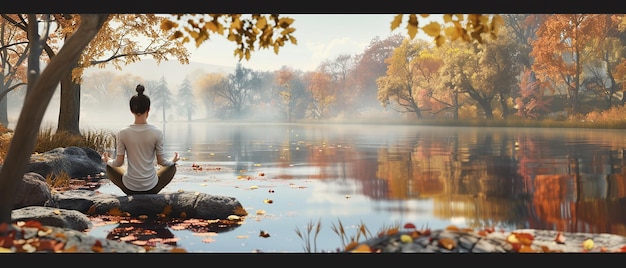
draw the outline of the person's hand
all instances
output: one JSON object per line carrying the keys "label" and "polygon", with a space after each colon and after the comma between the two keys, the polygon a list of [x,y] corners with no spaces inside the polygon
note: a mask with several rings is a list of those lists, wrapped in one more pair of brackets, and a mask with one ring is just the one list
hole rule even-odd
{"label": "person's hand", "polygon": [[171,161],[173,161],[175,164],[179,159],[180,161],[179,155],[176,151],[174,155],[174,156]]}
{"label": "person's hand", "polygon": [[109,159],[109,156],[108,151],[107,153],[106,151],[102,153],[102,157],[101,158],[103,162],[107,163]]}

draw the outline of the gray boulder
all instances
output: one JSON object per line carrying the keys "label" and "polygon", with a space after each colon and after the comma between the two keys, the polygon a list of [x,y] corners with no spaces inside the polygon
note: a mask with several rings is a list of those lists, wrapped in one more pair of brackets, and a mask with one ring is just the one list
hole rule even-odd
{"label": "gray boulder", "polygon": [[58,175],[63,172],[67,174],[72,178],[85,178],[89,176],[95,177],[99,177],[101,173],[105,172],[106,165],[102,162],[100,154],[91,148],[70,146],[66,148],[58,148],[39,154],[35,154],[31,155],[30,162],[27,171],[37,173],[45,178],[50,175]]}
{"label": "gray boulder", "polygon": [[125,196],[118,196],[86,190],[74,190],[55,193],[53,197],[55,202],[60,208],[76,210],[89,215],[93,214],[100,215],[105,215],[114,209],[127,213],[134,217],[144,215],[150,218],[160,217],[164,212],[168,212],[167,217],[178,218],[219,219],[227,219],[230,215],[243,216],[247,215],[247,213],[238,200],[232,197],[189,192],[162,193]]}
{"label": "gray boulder", "polygon": [[13,208],[16,209],[25,207],[30,206],[40,206],[51,205],[52,195],[49,187],[45,180],[40,174],[32,172],[24,174],[23,178],[19,184],[18,189],[16,193],[16,199]]}
{"label": "gray boulder", "polygon": [[46,226],[50,226],[73,229],[73,230],[84,231],[92,227],[92,222],[86,215],[78,211],[38,206],[31,206],[13,210],[11,216],[13,222],[35,220]]}

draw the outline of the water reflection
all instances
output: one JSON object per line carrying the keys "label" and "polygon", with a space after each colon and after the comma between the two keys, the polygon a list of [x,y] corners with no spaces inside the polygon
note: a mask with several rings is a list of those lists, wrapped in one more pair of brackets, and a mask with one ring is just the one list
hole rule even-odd
{"label": "water reflection", "polygon": [[[316,181],[311,191],[299,193],[292,198],[309,202],[297,207],[306,222],[319,217],[346,218],[353,216],[364,218],[360,212],[391,219],[386,223],[393,223],[393,215],[419,215],[427,220],[437,219],[474,228],[505,226],[509,228],[532,228],[579,232],[626,234],[626,181],[624,167],[624,149],[626,145],[626,132],[618,130],[426,127],[301,124],[237,124],[168,123],[166,135],[167,151],[185,151],[189,162],[219,166],[232,177],[255,176],[262,171],[268,180],[289,181],[300,185],[302,180]],[[352,202],[340,201],[351,196]],[[293,226],[289,226],[287,232],[293,233]]]}

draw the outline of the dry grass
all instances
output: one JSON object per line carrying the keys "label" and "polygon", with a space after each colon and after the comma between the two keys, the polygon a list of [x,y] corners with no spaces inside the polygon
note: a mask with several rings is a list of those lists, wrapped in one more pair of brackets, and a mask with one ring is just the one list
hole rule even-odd
{"label": "dry grass", "polygon": [[45,127],[40,130],[34,147],[34,152],[44,152],[61,147],[63,148],[71,146],[82,147],[87,147],[99,152],[103,152],[105,148],[109,148],[114,147],[116,135],[112,131],[97,130],[83,130],[81,135],[76,135],[66,131],[56,132],[54,128],[50,127]]}

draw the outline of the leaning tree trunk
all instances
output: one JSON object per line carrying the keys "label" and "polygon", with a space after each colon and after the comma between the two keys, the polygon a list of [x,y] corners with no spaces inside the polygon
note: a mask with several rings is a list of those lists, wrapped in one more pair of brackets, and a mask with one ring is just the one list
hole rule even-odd
{"label": "leaning tree trunk", "polygon": [[65,131],[76,135],[80,135],[79,125],[80,105],[80,84],[74,83],[71,74],[71,70],[77,65],[73,64],[68,70],[67,74],[61,79],[60,106],[58,120],[57,132],[61,131]]}
{"label": "leaning tree trunk", "polygon": [[[50,61],[37,80],[28,82],[34,84],[26,96],[6,157],[0,173],[0,223],[11,224],[11,214],[16,197],[15,195],[21,180],[26,172],[30,157],[33,151],[35,142],[43,117],[57,86],[64,75],[68,72],[85,48],[96,35],[107,19],[108,14],[87,14],[80,17],[81,24],[71,37],[67,39],[57,55]],[[41,55],[31,55],[28,57],[38,57]]]}

